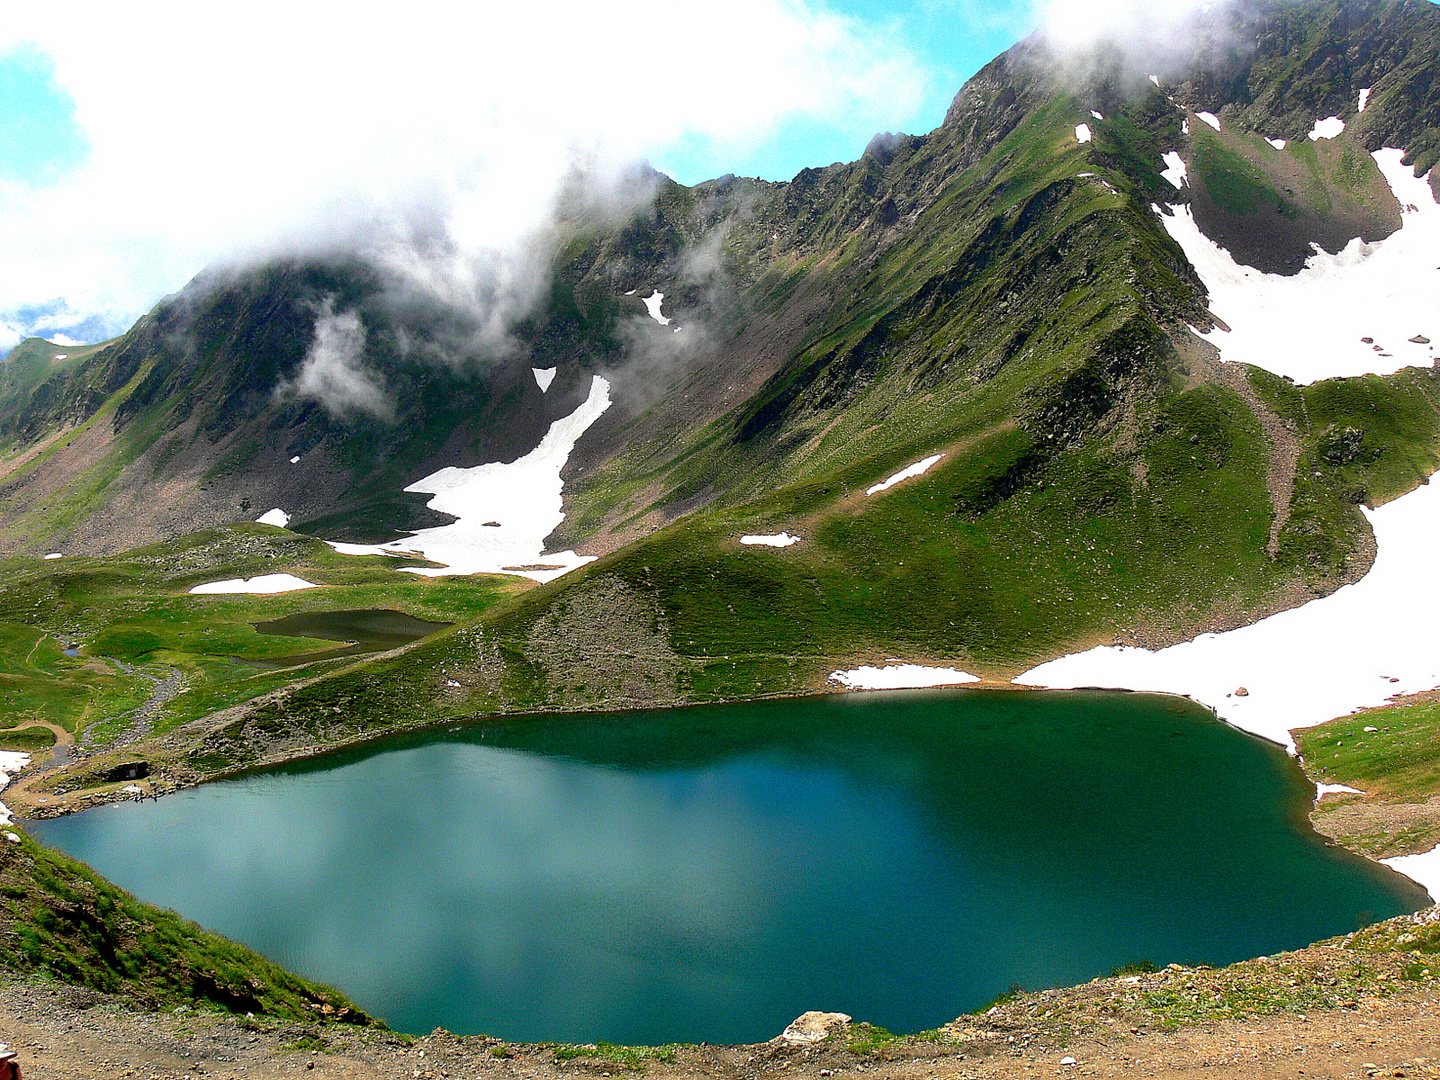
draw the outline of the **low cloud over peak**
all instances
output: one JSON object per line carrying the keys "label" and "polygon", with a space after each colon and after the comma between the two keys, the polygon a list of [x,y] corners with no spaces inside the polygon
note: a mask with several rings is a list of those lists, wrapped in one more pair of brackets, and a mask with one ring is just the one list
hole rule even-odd
{"label": "low cloud over peak", "polygon": [[763,137],[799,116],[875,128],[919,94],[924,75],[904,44],[806,0],[738,0],[722,12],[703,4],[626,9],[562,0],[543,9],[513,5],[447,9],[443,18],[407,12],[405,18],[337,4],[247,6],[243,20],[227,8],[158,3],[92,8],[83,20],[35,6],[0,27],[0,50],[38,50],[53,62],[55,84],[74,101],[73,115],[90,148],[85,163],[51,184],[0,191],[0,230],[8,255],[0,271],[0,317],[43,304],[60,315],[50,326],[99,317],[113,333],[209,263],[372,247],[387,251],[426,235],[463,254],[512,253],[544,228],[571,167],[582,159],[595,175],[622,175],[628,163],[695,139],[719,146]]}

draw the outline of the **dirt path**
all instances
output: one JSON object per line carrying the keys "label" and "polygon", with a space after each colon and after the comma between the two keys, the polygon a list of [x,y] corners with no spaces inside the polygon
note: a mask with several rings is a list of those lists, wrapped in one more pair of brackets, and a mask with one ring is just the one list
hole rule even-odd
{"label": "dirt path", "polygon": [[1278,555],[1280,534],[1289,519],[1296,470],[1301,447],[1299,440],[1289,425],[1262,402],[1254,390],[1243,366],[1238,364],[1216,362],[1212,364],[1214,380],[1232,390],[1245,401],[1259,422],[1267,442],[1267,488],[1272,505],[1273,515],[1267,549],[1272,558]]}

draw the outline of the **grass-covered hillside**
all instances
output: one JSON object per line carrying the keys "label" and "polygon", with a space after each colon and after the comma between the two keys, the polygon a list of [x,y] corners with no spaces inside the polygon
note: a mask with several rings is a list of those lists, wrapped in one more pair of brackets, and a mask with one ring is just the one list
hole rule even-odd
{"label": "grass-covered hillside", "polygon": [[[324,655],[342,649],[346,642],[258,632],[254,625],[314,610],[391,610],[438,624],[473,620],[515,589],[514,580],[483,577],[434,580],[397,571],[414,560],[343,556],[321,542],[253,523],[200,532],[172,542],[107,558],[35,559],[15,556],[0,565],[0,747],[34,752],[73,739],[83,748],[134,740],[354,660]],[[208,582],[287,572],[324,587],[275,595],[191,594],[189,589]]]}
{"label": "grass-covered hillside", "polygon": [[47,975],[65,982],[127,997],[137,1005],[151,1009],[186,1004],[305,1022],[329,1017],[366,1026],[376,1023],[337,991],[295,976],[259,955],[166,911],[141,903],[74,860],[43,847],[22,834],[10,833],[14,840],[0,842],[0,968],[14,973]]}
{"label": "grass-covered hillside", "polygon": [[[149,701],[148,731],[172,740],[153,752],[207,775],[298,745],[333,742],[392,727],[505,711],[672,703],[821,690],[835,667],[889,658],[950,663],[996,679],[1100,640],[1154,644],[1242,622],[1330,591],[1366,570],[1373,550],[1360,510],[1412,489],[1440,464],[1440,389],[1431,369],[1297,386],[1259,370],[1218,363],[1190,328],[1211,326],[1204,290],[1153,205],[1188,197],[1160,175],[1163,154],[1184,152],[1196,201],[1286,245],[1367,216],[1385,229],[1394,210],[1357,131],[1325,145],[1274,149],[1225,90],[1204,81],[1131,85],[1099,67],[1086,82],[1058,84],[1034,41],[1001,56],[964,87],[941,128],[923,137],[878,137],[859,162],[804,172],[787,185],[728,178],[686,189],[659,179],[623,222],[575,211],[566,219],[548,300],[525,332],[559,358],[556,388],[542,396],[521,354],[484,376],[549,412],[510,412],[493,393],[480,416],[521,450],[527,425],[569,408],[565,394],[598,369],[614,381],[616,403],[583,438],[566,470],[566,520],[549,543],[608,555],[545,587],[422,582],[312,545],[283,556],[331,586],[265,601],[191,598],[128,560],[16,561],[12,675],[36,704],[52,693],[66,725],[92,728],[96,742],[135,724],[113,718]],[[347,429],[316,427],[258,394],[303,344],[306,305],[326,289],[360,306],[381,303],[358,269],[290,267],[181,297],[74,373],[120,387],[68,439],[71,447],[103,429],[113,447],[153,423],[152,477],[165,475],[160,449],[233,420],[290,440],[264,452],[316,460],[340,507],[302,530],[389,521],[371,500],[474,430],[425,407],[447,384],[392,367],[399,413],[421,419],[410,443],[376,417]],[[329,658],[288,672],[243,672],[228,656],[282,651],[247,627],[260,618],[328,607],[391,607],[456,626],[386,659]],[[131,465],[110,474],[66,474],[53,433],[41,482],[14,481],[0,496],[40,503],[7,526],[22,531],[58,508],[104,528],[98,505],[152,490]],[[1324,3],[1265,14],[1267,28],[1304,17],[1315,40],[1377,50],[1364,70],[1410,70],[1411,54],[1378,45],[1391,8],[1430,26],[1440,15],[1380,4],[1377,24],[1336,21]],[[69,619],[27,616],[27,590],[53,591],[89,619],[78,658],[62,654]],[[633,311],[651,284],[697,346],[666,354],[656,342],[687,339]],[[205,475],[212,492],[274,471],[226,457]],[[931,470],[872,496],[865,492],[899,469],[940,454]],[[1255,78],[1287,36],[1266,31],[1246,63]],[[1222,112],[1224,132],[1187,119],[1186,95]],[[786,532],[802,539],[786,548],[740,545],[740,536]],[[184,692],[157,702],[146,687],[182,671]],[[1300,81],[1270,101],[1314,108]],[[157,326],[205,328],[182,348]]]}

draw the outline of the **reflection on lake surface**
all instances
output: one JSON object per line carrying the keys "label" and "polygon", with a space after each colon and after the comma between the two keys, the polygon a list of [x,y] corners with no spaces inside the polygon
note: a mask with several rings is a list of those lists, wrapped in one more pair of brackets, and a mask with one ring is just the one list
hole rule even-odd
{"label": "reflection on lake surface", "polygon": [[169,796],[158,803],[116,805],[34,825],[34,832],[142,896],[245,942],[300,973],[334,984],[402,1031],[486,1032],[516,1041],[762,1041],[806,1009],[839,1010],[902,1032],[937,1026],[1009,989],[1075,983],[1138,960],[1222,963],[1294,947],[1425,905],[1425,893],[1395,873],[1324,844],[1305,821],[1313,789],[1281,750],[1215,722],[1206,711],[1184,700],[1137,694],[934,691],[863,694],[656,712],[515,719],[411,737]]}

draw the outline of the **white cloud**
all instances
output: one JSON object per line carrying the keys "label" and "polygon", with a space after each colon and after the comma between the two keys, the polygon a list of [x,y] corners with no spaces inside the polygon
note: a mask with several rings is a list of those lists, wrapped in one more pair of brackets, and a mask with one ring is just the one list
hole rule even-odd
{"label": "white cloud", "polygon": [[1086,77],[1095,63],[1118,64],[1125,75],[1136,83],[1150,75],[1177,77],[1193,60],[1224,56],[1226,49],[1240,41],[1225,14],[1238,6],[1239,0],[1090,0],[1082,5],[1071,0],[1036,0],[1041,31],[1064,65],[1063,74],[1079,79]]}
{"label": "white cloud", "polygon": [[333,297],[327,297],[318,309],[312,342],[295,380],[277,388],[278,395],[317,399],[332,413],[342,416],[362,411],[386,420],[393,416],[393,404],[376,377],[364,366],[365,330],[357,311],[351,310],[335,313]]}
{"label": "white cloud", "polygon": [[812,0],[736,0],[721,10],[694,2],[648,9],[559,0],[550,4],[383,8],[364,5],[255,3],[244,8],[171,3],[69,6],[37,5],[7,14],[0,51],[30,41],[53,59],[56,82],[70,94],[91,150],[88,162],[68,179],[37,191],[0,190],[0,311],[62,299],[71,312],[128,320],[206,265],[225,256],[308,250],[365,238],[441,237],[465,252],[514,252],[546,218],[562,175],[578,154],[612,175],[625,163],[697,137],[721,146],[762,137],[799,117],[880,127],[915,104],[924,83],[917,62],[895,37],[829,12]]}

